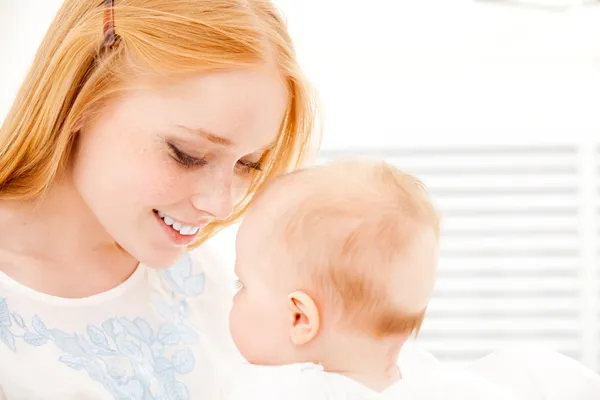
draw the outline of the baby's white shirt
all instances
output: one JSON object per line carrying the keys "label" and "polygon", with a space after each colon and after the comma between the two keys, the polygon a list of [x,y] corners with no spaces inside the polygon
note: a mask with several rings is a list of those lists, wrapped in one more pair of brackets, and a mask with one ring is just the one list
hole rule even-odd
{"label": "baby's white shirt", "polygon": [[350,379],[338,374],[325,372],[320,366],[312,364],[300,364],[281,367],[262,367],[248,366],[245,372],[240,372],[228,400],[274,399],[291,400],[481,400],[600,400],[600,376],[579,363],[558,353],[544,349],[522,348],[500,349],[483,358],[460,366],[443,364],[434,359],[431,355],[417,348],[413,347],[402,351],[399,362],[403,378],[380,394]]}
{"label": "baby's white shirt", "polygon": [[399,363],[403,378],[383,392],[377,392],[359,383],[340,374],[327,372],[319,365],[311,364],[298,364],[274,367],[265,367],[248,365],[236,372],[237,379],[232,380],[232,389],[227,398],[229,400],[250,400],[254,399],[273,400],[430,400],[521,400],[484,378],[466,370],[444,366],[429,354],[409,344],[401,351]]}
{"label": "baby's white shirt", "polygon": [[245,373],[241,373],[238,381],[234,383],[235,387],[229,395],[228,400],[251,400],[255,399],[270,400],[483,400],[520,400],[519,398],[490,382],[466,371],[438,366],[423,374],[404,378],[382,392],[377,392],[357,382],[342,375],[323,371],[319,366],[312,364],[296,364],[279,367],[250,367]]}

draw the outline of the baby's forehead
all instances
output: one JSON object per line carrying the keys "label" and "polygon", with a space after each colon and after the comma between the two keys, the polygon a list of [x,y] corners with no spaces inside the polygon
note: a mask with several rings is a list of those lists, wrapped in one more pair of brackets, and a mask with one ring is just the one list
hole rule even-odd
{"label": "baby's forehead", "polygon": [[272,231],[274,227],[281,223],[281,218],[291,209],[295,206],[301,197],[306,197],[307,191],[307,186],[301,182],[295,179],[290,179],[286,176],[277,179],[275,182],[269,184],[254,200],[244,218],[242,229],[249,230],[259,230],[263,233]]}
{"label": "baby's forehead", "polygon": [[[279,177],[269,183],[263,191],[258,195],[248,213],[246,219],[253,225],[261,224],[262,231],[266,228],[269,232],[279,231],[282,226],[297,224],[303,215],[322,212],[327,214],[326,210],[343,206],[346,211],[359,214],[371,205],[375,188],[369,189],[369,173],[373,171],[373,166],[366,163],[339,162],[300,170]],[[321,224],[333,220],[333,214],[328,218],[321,219]]]}
{"label": "baby's forehead", "polygon": [[[272,215],[283,214],[288,210],[298,205],[298,203],[310,196],[313,196],[321,192],[327,181],[326,175],[322,173],[324,171],[310,170],[302,170],[279,177],[267,187],[257,200],[253,211],[264,213],[268,213]],[[334,184],[334,182],[329,183]]]}
{"label": "baby's forehead", "polygon": [[289,173],[278,178],[270,184],[265,194],[267,198],[278,200],[291,205],[295,204],[293,200],[321,194],[327,194],[330,196],[333,194],[342,194],[355,187],[356,180],[351,167],[346,168],[344,165],[332,164],[325,166],[318,166]]}
{"label": "baby's forehead", "polygon": [[245,216],[241,229],[245,231],[243,237],[260,236],[263,243],[269,242],[269,246],[281,246],[282,235],[286,227],[302,222],[298,220],[301,214],[300,210],[318,210],[328,196],[323,190],[327,187],[331,190],[335,182],[328,182],[320,171],[302,170],[303,171],[289,174],[278,178],[267,187],[255,200]]}

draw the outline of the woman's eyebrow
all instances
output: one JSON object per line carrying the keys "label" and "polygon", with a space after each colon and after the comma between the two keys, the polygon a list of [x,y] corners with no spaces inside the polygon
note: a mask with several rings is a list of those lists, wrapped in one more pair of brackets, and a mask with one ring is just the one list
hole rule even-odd
{"label": "woman's eyebrow", "polygon": [[214,134],[214,133],[202,128],[191,128],[181,125],[175,125],[175,127],[184,130],[201,136],[205,138],[209,141],[215,144],[226,147],[232,147],[233,143],[230,139]]}

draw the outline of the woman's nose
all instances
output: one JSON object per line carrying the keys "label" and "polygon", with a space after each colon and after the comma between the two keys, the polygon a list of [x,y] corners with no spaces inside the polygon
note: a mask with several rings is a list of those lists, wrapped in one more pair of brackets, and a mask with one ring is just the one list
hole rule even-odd
{"label": "woman's nose", "polygon": [[204,182],[198,192],[191,197],[192,205],[198,210],[212,215],[215,219],[220,220],[226,219],[233,212],[232,185],[232,176],[227,176],[224,174],[220,174],[208,182]]}

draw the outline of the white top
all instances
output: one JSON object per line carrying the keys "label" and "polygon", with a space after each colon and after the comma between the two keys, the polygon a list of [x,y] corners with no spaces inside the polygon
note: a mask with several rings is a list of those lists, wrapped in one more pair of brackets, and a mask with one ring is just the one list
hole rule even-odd
{"label": "white top", "polygon": [[320,366],[312,364],[298,364],[282,367],[246,367],[246,372],[242,372],[227,400],[249,400],[253,399],[276,400],[437,400],[521,400],[503,388],[474,374],[456,367],[452,368],[439,365],[415,375],[407,376],[381,393],[374,391],[359,383],[339,374],[324,372]]}
{"label": "white top", "polygon": [[500,349],[485,357],[463,365],[444,365],[416,347],[401,353],[400,363],[403,379],[380,394],[342,375],[326,372],[319,366],[312,364],[300,364],[283,367],[246,367],[238,373],[228,400],[307,400],[508,400],[600,400],[600,376],[576,361],[552,351],[529,348]]}
{"label": "white top", "polygon": [[230,272],[204,248],[184,257],[178,264],[167,270],[155,270],[140,266],[128,280],[113,290],[84,299],[63,299],[35,292],[0,273],[0,399],[16,400],[23,399],[97,400],[120,399],[152,400],[221,399],[229,395],[229,400],[306,400],[369,400],[373,399],[416,400],[456,399],[467,400],[549,399],[554,400],[599,400],[600,377],[574,361],[550,352],[521,350],[498,352],[474,363],[467,370],[444,367],[434,357],[411,344],[405,345],[399,359],[403,380],[380,394],[340,375],[327,373],[315,365],[295,365],[283,367],[262,367],[244,366],[248,373],[238,370],[243,360],[235,348],[229,332],[228,318],[235,287]]}
{"label": "white top", "polygon": [[510,388],[520,399],[529,400],[600,400],[600,375],[578,362],[559,353],[544,348],[528,345],[530,346],[513,346],[509,348],[499,349],[484,357],[467,364],[465,368],[469,371],[488,381],[505,388]]}
{"label": "white top", "polygon": [[228,328],[228,313],[235,285],[222,266],[204,250],[195,250],[193,259],[188,253],[176,266],[166,270],[154,270],[141,265],[126,282],[107,292],[84,299],[63,299],[36,292],[0,273],[0,399],[89,399],[165,399],[220,399],[224,376],[233,364],[241,360],[231,341]]}

